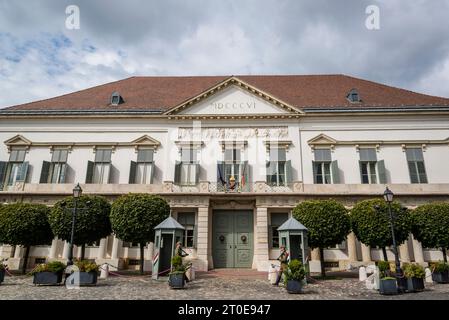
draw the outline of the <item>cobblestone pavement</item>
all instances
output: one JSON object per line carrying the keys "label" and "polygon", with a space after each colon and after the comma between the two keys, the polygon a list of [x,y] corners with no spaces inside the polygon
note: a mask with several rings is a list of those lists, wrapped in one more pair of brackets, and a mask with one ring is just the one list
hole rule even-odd
{"label": "cobblestone pavement", "polygon": [[190,300],[197,299],[240,300],[256,299],[273,300],[285,299],[292,300],[365,299],[412,299],[425,300],[430,299],[449,300],[449,285],[426,283],[426,290],[419,293],[412,293],[394,296],[382,296],[377,291],[365,289],[364,284],[353,278],[345,278],[338,280],[317,281],[309,284],[304,288],[304,294],[296,295],[288,294],[284,288],[271,285],[268,281],[266,274],[245,275],[235,276],[211,272],[201,275],[195,280],[187,284],[187,289],[171,290],[166,281],[156,281],[147,276],[112,276],[104,280],[99,280],[97,286],[69,290],[64,286],[33,286],[31,276],[18,276],[6,277],[4,282],[0,286],[0,299],[70,299],[74,300],[85,299],[182,299]]}

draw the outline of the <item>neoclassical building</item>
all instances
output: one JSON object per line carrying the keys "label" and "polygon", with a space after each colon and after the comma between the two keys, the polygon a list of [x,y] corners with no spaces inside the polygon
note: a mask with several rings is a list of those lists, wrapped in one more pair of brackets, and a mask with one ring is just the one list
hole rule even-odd
{"label": "neoclassical building", "polygon": [[[425,202],[449,200],[449,99],[425,95],[343,75],[293,75],[285,76],[138,77],[134,77],[49,99],[0,109],[0,199],[2,203],[27,202],[51,205],[72,193],[73,187],[79,182],[85,194],[102,195],[112,201],[120,195],[132,192],[158,194],[169,200],[173,217],[186,228],[182,240],[197,270],[217,268],[253,268],[266,271],[271,261],[277,259],[280,240],[276,229],[289,217],[294,206],[303,200],[335,198],[350,208],[356,201],[381,196],[387,183],[403,206],[414,207]],[[138,247],[112,235],[86,248],[86,256],[99,262],[107,262],[119,268],[133,268],[138,262]],[[381,250],[363,245],[351,233],[346,241],[324,252],[327,268],[340,269],[381,259]],[[400,246],[400,260],[423,263],[443,259],[439,250],[423,247],[411,235],[409,240]],[[36,246],[31,249],[30,267],[47,259],[66,259],[69,245],[55,238],[50,246]],[[18,268],[23,261],[24,249],[3,244],[0,248],[0,257],[9,258],[10,268]],[[145,250],[146,270],[151,268],[153,244],[149,243]],[[312,269],[316,267],[318,256],[311,252]]]}

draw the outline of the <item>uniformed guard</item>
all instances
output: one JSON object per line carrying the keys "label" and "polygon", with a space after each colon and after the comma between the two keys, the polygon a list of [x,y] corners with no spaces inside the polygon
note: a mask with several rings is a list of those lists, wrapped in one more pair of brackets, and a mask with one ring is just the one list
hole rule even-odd
{"label": "uniformed guard", "polygon": [[175,253],[176,256],[180,256],[182,258],[188,256],[188,253],[185,252],[182,247],[182,243],[181,242],[177,242],[176,246]]}
{"label": "uniformed guard", "polygon": [[277,259],[279,262],[280,260],[280,268],[275,285],[279,285],[282,275],[285,270],[287,270],[287,265],[289,257],[289,254],[286,249],[284,245],[281,245],[280,248],[280,255]]}

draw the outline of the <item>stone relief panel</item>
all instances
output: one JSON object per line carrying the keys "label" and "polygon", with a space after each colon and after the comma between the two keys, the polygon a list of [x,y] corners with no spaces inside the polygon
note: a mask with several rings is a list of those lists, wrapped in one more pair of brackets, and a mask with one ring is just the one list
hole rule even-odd
{"label": "stone relief panel", "polygon": [[[251,128],[214,128],[210,127],[208,128],[201,128],[201,135],[200,133],[201,140],[243,140],[261,138],[277,140],[288,139],[288,127],[273,127]],[[178,128],[178,140],[193,140],[198,139],[198,128],[184,128]]]}

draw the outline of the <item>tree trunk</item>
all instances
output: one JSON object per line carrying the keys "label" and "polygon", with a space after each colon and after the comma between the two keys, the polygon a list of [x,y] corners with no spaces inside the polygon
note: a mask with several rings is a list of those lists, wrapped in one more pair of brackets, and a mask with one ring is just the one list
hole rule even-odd
{"label": "tree trunk", "polygon": [[325,273],[324,256],[324,249],[320,247],[319,249],[320,253],[320,257],[321,273],[321,274],[324,279],[326,275]]}
{"label": "tree trunk", "polygon": [[144,275],[144,248],[145,244],[144,243],[140,243],[140,274]]}
{"label": "tree trunk", "polygon": [[387,247],[382,247],[382,250],[384,261],[388,261],[387,253],[386,248]]}
{"label": "tree trunk", "polygon": [[444,263],[447,263],[447,261],[446,248],[442,248],[443,257]]}
{"label": "tree trunk", "polygon": [[26,270],[28,262],[29,255],[30,251],[30,246],[27,246],[26,249],[25,253],[24,260],[22,268],[22,274],[26,274]]}
{"label": "tree trunk", "polygon": [[85,245],[84,243],[81,247],[81,258],[79,259],[84,260],[85,258]]}

